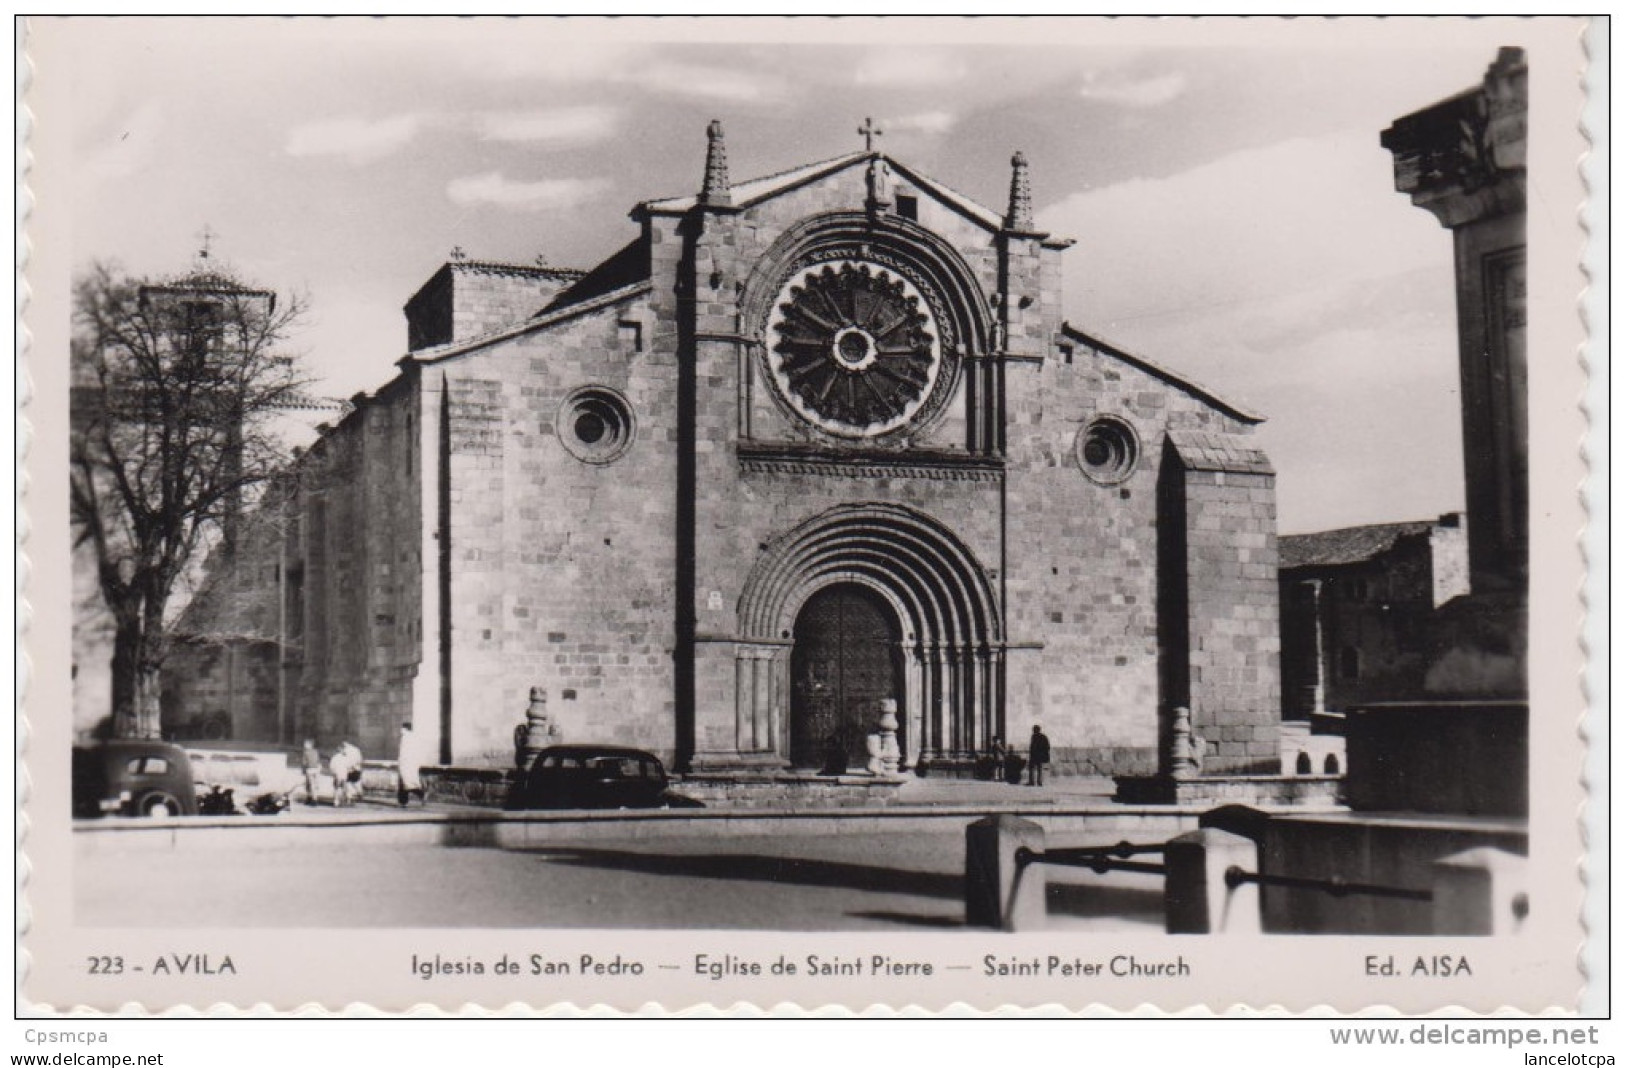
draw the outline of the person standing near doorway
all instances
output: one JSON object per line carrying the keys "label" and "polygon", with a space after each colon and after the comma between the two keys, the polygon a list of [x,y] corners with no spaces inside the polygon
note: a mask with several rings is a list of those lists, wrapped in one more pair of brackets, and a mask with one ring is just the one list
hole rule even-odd
{"label": "person standing near doorway", "polygon": [[401,724],[398,754],[398,771],[399,775],[398,798],[400,807],[407,807],[412,795],[416,795],[420,803],[426,803],[420,771],[423,760],[411,721]]}
{"label": "person standing near doorway", "polygon": [[349,777],[352,765],[349,742],[345,741],[333,752],[329,759],[329,768],[334,784],[333,807],[343,807],[350,803],[350,790]]}
{"label": "person standing near doorway", "polygon": [[1051,752],[1050,741],[1043,733],[1039,725],[1034,725],[1029,747],[1028,786],[1043,786],[1044,767],[1050,762]]}
{"label": "person standing near doorway", "polygon": [[318,790],[322,761],[313,739],[307,738],[304,742],[301,758],[301,762],[306,790],[305,804],[316,805],[318,797]]}

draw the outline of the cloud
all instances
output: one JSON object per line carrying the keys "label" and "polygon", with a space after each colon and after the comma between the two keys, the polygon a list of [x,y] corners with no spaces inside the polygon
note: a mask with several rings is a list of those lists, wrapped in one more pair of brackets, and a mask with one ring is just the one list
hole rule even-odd
{"label": "cloud", "polygon": [[606,139],[614,134],[621,117],[616,109],[600,106],[583,106],[523,111],[491,112],[480,115],[482,138],[489,141],[522,142],[588,142]]}
{"label": "cloud", "polygon": [[906,133],[915,132],[927,134],[942,134],[953,128],[958,118],[952,113],[940,110],[914,114],[883,121],[881,126],[885,132]]}
{"label": "cloud", "polygon": [[1144,108],[1154,107],[1169,103],[1183,94],[1188,85],[1186,76],[1179,71],[1147,78],[1133,78],[1095,74],[1087,76],[1079,94],[1083,98],[1105,103]]}
{"label": "cloud", "polygon": [[860,63],[854,72],[853,79],[856,84],[893,86],[910,85],[932,85],[955,81],[964,77],[966,70],[964,60],[944,52],[923,50],[917,48],[872,50]]}
{"label": "cloud", "polygon": [[594,179],[549,179],[538,181],[518,181],[507,178],[500,172],[489,172],[453,179],[446,187],[447,196],[456,204],[466,207],[489,205],[528,211],[539,211],[574,206],[589,198],[605,186],[605,181]]}
{"label": "cloud", "polygon": [[513,22],[508,28],[513,32],[490,33],[491,26],[481,20],[454,22],[425,20],[435,31],[422,42],[437,65],[452,67],[457,74],[493,81],[526,80],[557,82],[615,81],[620,73],[645,63],[653,50],[645,43],[609,39],[585,21],[573,29],[586,30],[588,37],[572,31],[566,22],[543,20]]}
{"label": "cloud", "polygon": [[1115,319],[1136,322],[1186,314],[1196,308],[1278,301],[1283,293],[1396,273],[1433,261],[1448,262],[1448,242],[1439,244],[1437,223],[1392,192],[1392,159],[1368,132],[1361,130],[1315,138],[1294,139],[1231,153],[1179,174],[1153,179],[1135,179],[1071,195],[1038,213],[1040,225],[1060,236],[1079,238],[1085,246],[1072,256],[1072,278],[1082,272],[1096,317],[1104,306]]}
{"label": "cloud", "polygon": [[323,120],[297,126],[290,131],[286,146],[287,153],[294,156],[342,156],[357,164],[372,162],[401,150],[413,139],[422,124],[423,116],[404,114],[373,120],[351,117]]}
{"label": "cloud", "polygon": [[1393,191],[1392,159],[1367,129],[1242,149],[1167,178],[1129,180],[1069,196],[1039,213],[1040,228],[1081,241],[1067,258],[1067,317],[1086,331],[1096,331],[1269,417],[1258,439],[1277,464],[1281,528],[1299,530],[1422,517],[1460,505],[1461,482],[1451,242],[1433,218]]}
{"label": "cloud", "polygon": [[623,73],[617,80],[660,92],[737,103],[759,103],[777,100],[785,95],[788,87],[783,78],[739,69],[675,62],[657,62],[633,68]]}

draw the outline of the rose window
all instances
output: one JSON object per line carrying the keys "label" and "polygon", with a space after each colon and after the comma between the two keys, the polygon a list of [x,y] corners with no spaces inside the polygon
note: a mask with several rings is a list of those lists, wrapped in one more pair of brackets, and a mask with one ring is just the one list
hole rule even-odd
{"label": "rose window", "polygon": [[806,267],[792,276],[781,293],[768,321],[769,363],[778,391],[801,416],[829,432],[848,437],[869,437],[889,432],[909,422],[931,398],[941,367],[939,334],[925,299],[908,280],[868,264],[846,261]]}

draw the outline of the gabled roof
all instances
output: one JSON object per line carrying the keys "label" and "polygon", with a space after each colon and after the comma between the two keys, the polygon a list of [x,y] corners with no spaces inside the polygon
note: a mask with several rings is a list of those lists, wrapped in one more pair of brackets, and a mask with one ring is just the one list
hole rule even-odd
{"label": "gabled roof", "polygon": [[567,307],[584,302],[614,291],[649,279],[649,254],[643,238],[639,236],[590,271],[575,272],[576,280],[552,299],[534,318],[553,313]]}
{"label": "gabled roof", "polygon": [[917,185],[931,192],[952,207],[992,230],[997,231],[1003,228],[1004,220],[1002,216],[968,197],[898,161],[888,160],[895,172],[903,175]]}
{"label": "gabled roof", "polygon": [[551,267],[534,264],[518,264],[479,260],[450,260],[443,268],[458,273],[539,278],[562,282],[569,282],[579,279],[588,272],[579,269]]}
{"label": "gabled roof", "polygon": [[1266,418],[1224,400],[1207,388],[1189,379],[1174,373],[1144,357],[1133,354],[1121,347],[1093,335],[1087,334],[1068,323],[1062,323],[1062,334],[1096,351],[1127,363],[1161,380],[1242,422],[1252,425],[1263,423]]}
{"label": "gabled roof", "polygon": [[[870,158],[871,153],[859,152],[800,166],[770,175],[731,184],[729,190],[734,208],[744,208],[802,185],[834,173]],[[638,205],[638,209],[662,214],[687,212],[698,205],[698,194],[686,196],[646,201]]]}
{"label": "gabled roof", "polygon": [[1435,523],[1425,520],[1351,527],[1299,535],[1284,535],[1279,538],[1279,568],[1339,566],[1367,561],[1390,550],[1400,538],[1424,534],[1431,530]]}
{"label": "gabled roof", "polygon": [[276,294],[269,290],[248,286],[224,269],[209,269],[200,267],[185,275],[141,285],[138,291],[143,300],[150,294],[199,294],[261,298],[269,300],[274,307]]}
{"label": "gabled roof", "polygon": [[649,280],[645,278],[621,287],[559,307],[550,307],[534,317],[501,327],[488,333],[432,347],[428,347],[409,353],[396,363],[433,364],[570,319],[574,317],[617,304],[647,293],[651,287]]}
{"label": "gabled roof", "polygon": [[[991,230],[998,231],[1004,226],[1001,215],[906,165],[879,152],[864,151],[845,155],[801,166],[766,176],[732,184],[729,189],[733,209],[744,209],[809,183],[858,165],[866,165],[874,159],[884,159],[894,172],[935,196],[949,206]],[[644,201],[636,210],[662,214],[681,214],[698,206],[698,195]]]}
{"label": "gabled roof", "polygon": [[1243,474],[1274,475],[1275,471],[1263,450],[1246,445],[1235,435],[1219,432],[1176,429],[1169,431],[1167,436],[1187,469]]}

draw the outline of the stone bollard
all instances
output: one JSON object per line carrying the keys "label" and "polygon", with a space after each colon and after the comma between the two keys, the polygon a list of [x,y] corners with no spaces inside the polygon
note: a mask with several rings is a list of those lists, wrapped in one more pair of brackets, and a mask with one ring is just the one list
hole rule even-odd
{"label": "stone bollard", "polygon": [[896,700],[887,698],[879,700],[879,757],[882,773],[889,776],[897,774],[901,755],[897,740],[898,721]]}
{"label": "stone bollard", "polygon": [[521,773],[527,772],[539,753],[544,749],[560,742],[562,738],[556,726],[551,723],[547,715],[547,700],[545,690],[538,686],[530,689],[525,721],[517,725],[514,732],[515,766]]}
{"label": "stone bollard", "polygon": [[882,747],[882,740],[879,733],[870,733],[865,736],[865,747],[867,758],[865,767],[868,774],[877,777],[883,774]]}
{"label": "stone bollard", "polygon": [[1201,751],[1204,742],[1193,732],[1190,708],[1176,707],[1174,713],[1171,734],[1169,774],[1176,779],[1196,778],[1200,774],[1203,755]]}
{"label": "stone bollard", "polygon": [[1017,931],[1041,930],[1046,926],[1047,912],[1044,867],[1039,863],[1021,863],[1018,851],[1041,855],[1045,847],[1045,833],[1041,825],[1012,815],[989,816],[968,825],[966,835],[965,893],[967,926]]}
{"label": "stone bollard", "polygon": [[1258,871],[1258,847],[1251,839],[1213,828],[1204,828],[1175,837],[1166,843],[1165,924],[1168,934],[1256,934],[1262,932],[1260,887],[1249,882],[1233,889],[1226,884],[1226,873],[1232,866],[1250,873]]}
{"label": "stone bollard", "polygon": [[1529,909],[1528,858],[1489,847],[1479,847],[1438,859],[1433,866],[1433,935],[1496,935],[1515,934],[1521,929]]}

